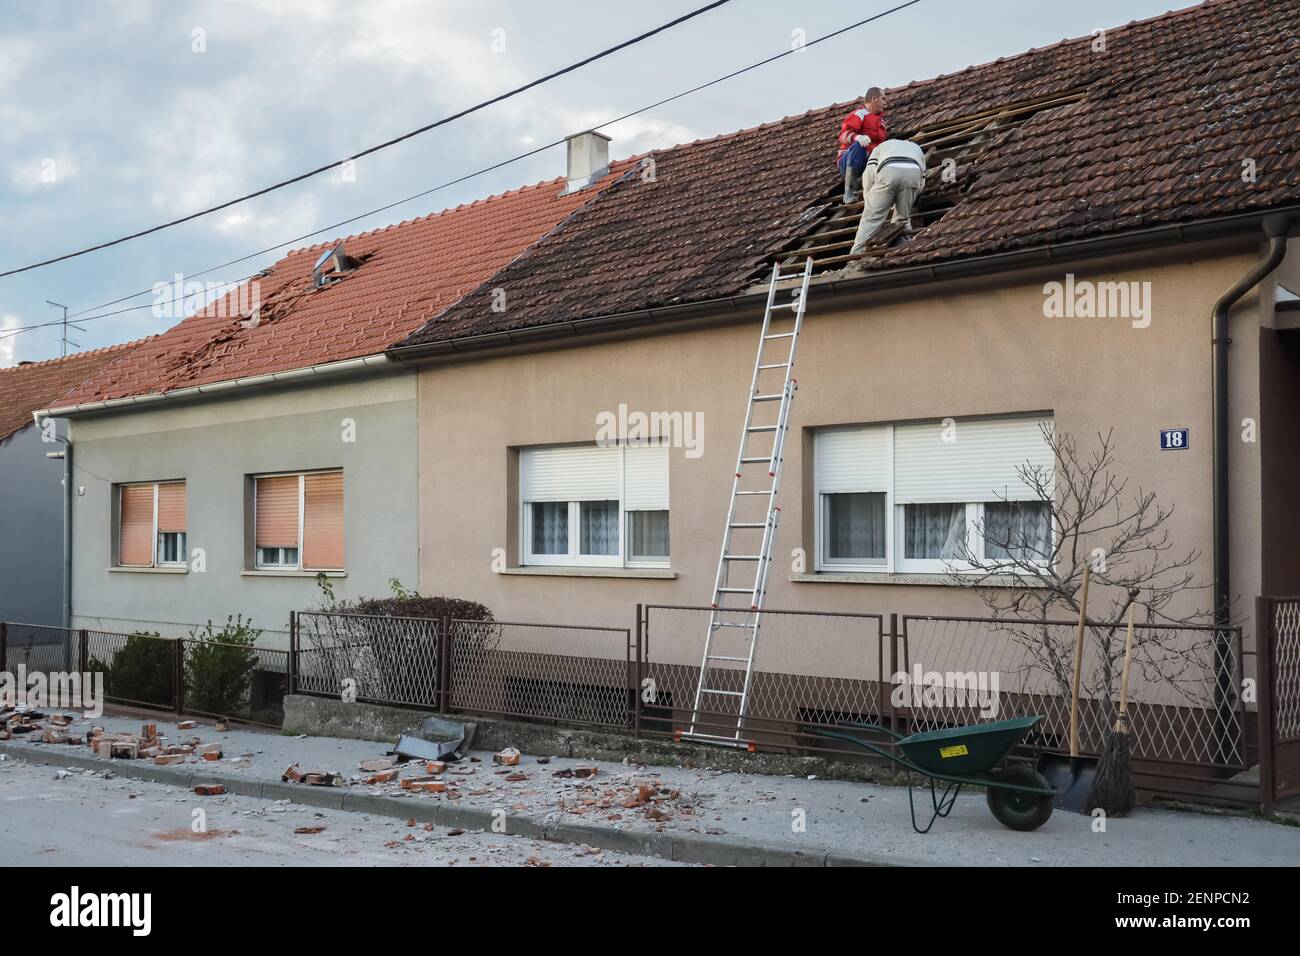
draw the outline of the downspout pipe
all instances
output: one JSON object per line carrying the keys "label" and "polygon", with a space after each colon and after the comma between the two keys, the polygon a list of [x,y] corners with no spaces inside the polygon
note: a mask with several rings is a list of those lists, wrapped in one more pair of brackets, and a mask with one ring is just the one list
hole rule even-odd
{"label": "downspout pipe", "polygon": [[64,442],[64,530],[63,579],[63,628],[71,629],[72,614],[73,526],[74,479],[73,474],[73,446],[69,436]]}
{"label": "downspout pipe", "polygon": [[1219,298],[1212,311],[1213,467],[1213,578],[1215,627],[1229,627],[1231,622],[1229,499],[1229,470],[1228,453],[1230,437],[1228,376],[1229,314],[1233,306],[1282,263],[1287,251],[1287,237],[1293,218],[1289,214],[1266,217],[1261,224],[1269,242],[1268,251],[1253,267]]}

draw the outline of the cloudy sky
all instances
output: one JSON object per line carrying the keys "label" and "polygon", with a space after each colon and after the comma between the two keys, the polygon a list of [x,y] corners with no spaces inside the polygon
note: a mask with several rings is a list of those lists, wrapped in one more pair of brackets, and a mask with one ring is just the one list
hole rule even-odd
{"label": "cloudy sky", "polygon": [[[702,5],[703,0],[611,4],[584,0],[220,0],[0,0],[0,271],[137,231],[333,161],[540,76]],[[293,248],[424,214],[563,173],[564,153],[557,148],[312,238],[300,237],[589,127],[786,49],[797,35],[814,38],[894,5],[898,0],[735,1],[571,75],[358,162],[353,177],[334,172],[143,239],[0,281],[0,365],[60,355],[60,327],[14,330],[60,318],[48,299],[91,314],[143,307],[88,322],[70,336],[82,349],[99,347],[161,331],[173,321],[154,317],[150,287],[288,242],[284,248],[205,275],[196,281],[220,283],[251,274]],[[1032,0],[924,0],[881,21],[607,129],[616,157],[726,132],[851,98],[869,84],[899,85],[1164,12],[1171,0],[1097,0],[1083,5]]]}

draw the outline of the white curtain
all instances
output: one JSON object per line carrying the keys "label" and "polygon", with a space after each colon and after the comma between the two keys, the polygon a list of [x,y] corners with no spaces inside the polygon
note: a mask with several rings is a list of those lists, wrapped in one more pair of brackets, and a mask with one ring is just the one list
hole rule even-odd
{"label": "white curtain", "polygon": [[628,520],[630,544],[629,555],[633,560],[642,559],[668,558],[669,552],[669,512],[664,509],[654,511],[628,511]]}
{"label": "white curtain", "polygon": [[886,497],[884,493],[845,493],[825,495],[827,558],[834,560],[854,560],[883,563],[885,559],[886,542]]}
{"label": "white curtain", "polygon": [[905,558],[912,559],[952,560],[960,556],[966,533],[966,509],[964,504],[944,504],[910,504],[905,507]]}
{"label": "white curtain", "polygon": [[568,536],[569,506],[568,502],[534,502],[532,506],[532,553],[568,555]]}
{"label": "white curtain", "polygon": [[990,559],[1016,559],[1034,561],[1044,561],[1049,555],[1051,543],[1050,512],[1046,502],[992,502],[984,504],[984,555]]}
{"label": "white curtain", "polygon": [[606,501],[585,501],[580,503],[580,546],[579,553],[583,555],[619,555],[619,503],[616,499]]}

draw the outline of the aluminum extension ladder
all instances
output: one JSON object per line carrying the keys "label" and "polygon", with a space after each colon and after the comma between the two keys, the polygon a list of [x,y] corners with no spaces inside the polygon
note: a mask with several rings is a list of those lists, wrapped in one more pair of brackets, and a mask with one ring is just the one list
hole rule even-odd
{"label": "aluminum extension ladder", "polygon": [[[780,511],[777,499],[791,404],[798,386],[793,371],[813,265],[809,257],[801,274],[780,275],[779,264],[773,267],[736,464],[711,605],[711,611],[689,729],[680,738],[734,746],[746,746],[742,738],[772,551]],[[802,281],[790,302],[776,303],[778,283],[799,277]],[[766,504],[761,515],[743,514],[741,503],[752,500]],[[775,422],[759,423],[756,412],[776,404]],[[714,681],[737,674],[744,667],[740,690]],[[735,728],[729,727],[733,714],[711,705],[716,701],[731,702],[734,712]],[[761,488],[745,487],[759,474],[766,474]],[[720,732],[700,730],[700,725],[726,724]],[[777,374],[781,374],[781,387],[770,387]],[[788,352],[781,352],[776,343],[788,343]],[[742,550],[735,551],[737,536],[742,540]],[[771,436],[770,446],[762,436]]]}

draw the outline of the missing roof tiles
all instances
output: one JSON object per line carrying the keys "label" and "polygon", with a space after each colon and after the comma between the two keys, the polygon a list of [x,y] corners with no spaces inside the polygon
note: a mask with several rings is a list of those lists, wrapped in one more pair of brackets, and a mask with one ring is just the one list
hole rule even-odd
{"label": "missing roof tiles", "polygon": [[1087,88],[1077,88],[1005,104],[968,115],[900,131],[899,138],[911,140],[925,149],[928,180],[912,211],[910,236],[902,224],[892,223],[878,232],[861,255],[850,254],[864,202],[843,203],[843,184],[839,176],[829,177],[826,190],[800,214],[799,221],[809,223],[805,233],[769,258],[754,275],[757,280],[770,271],[772,261],[780,261],[782,268],[793,268],[810,256],[814,259],[814,273],[841,269],[860,260],[874,266],[890,247],[908,241],[957,206],[978,180],[980,158],[993,146],[1012,136],[1026,122],[1045,111],[1069,106],[1085,98]]}

